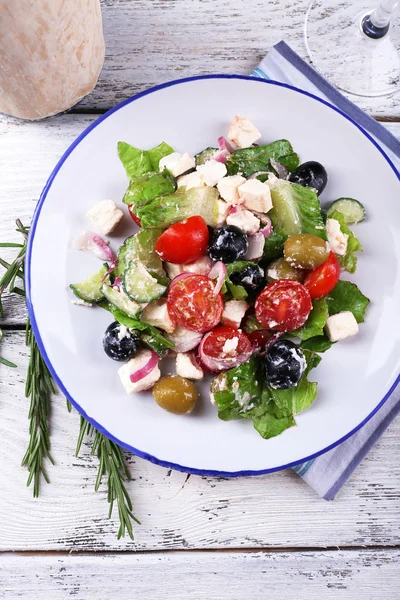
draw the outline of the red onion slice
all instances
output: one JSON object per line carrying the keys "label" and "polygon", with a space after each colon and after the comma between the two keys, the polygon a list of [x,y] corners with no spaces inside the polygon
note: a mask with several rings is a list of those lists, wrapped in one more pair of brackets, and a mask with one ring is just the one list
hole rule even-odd
{"label": "red onion slice", "polygon": [[174,285],[179,281],[193,275],[193,273],[187,272],[182,272],[173,278],[170,284],[170,288]]}
{"label": "red onion slice", "polygon": [[130,375],[130,380],[132,383],[136,383],[144,378],[153,371],[153,370],[158,364],[159,357],[155,352],[151,350],[150,358],[146,364],[135,372]]}
{"label": "red onion slice", "polygon": [[235,148],[233,146],[224,136],[219,136],[218,141],[219,149],[222,151],[226,151],[228,154],[234,152]]}
{"label": "red onion slice", "polygon": [[214,160],[221,163],[225,164],[228,156],[229,156],[229,152],[225,151],[226,150],[221,150],[214,155]]}
{"label": "red onion slice", "polygon": [[258,259],[262,257],[264,248],[265,240],[264,234],[261,231],[253,235],[248,236],[248,249],[246,253],[244,258],[247,260],[251,260]]}
{"label": "red onion slice", "polygon": [[204,345],[207,337],[213,333],[209,331],[203,338],[199,347],[199,357],[201,361],[210,371],[215,372],[225,371],[238,366],[248,361],[253,353],[253,349],[249,340],[249,348],[240,354],[223,358],[216,358],[208,356],[204,351]]}
{"label": "red onion slice", "polygon": [[261,175],[269,175],[272,173],[268,171],[258,171],[254,173],[247,179],[254,179]]}
{"label": "red onion slice", "polygon": [[[218,260],[214,265],[207,276],[211,279],[217,279],[213,292],[213,295],[216,296],[218,295],[224,283],[226,275],[227,270],[225,264]],[[264,238],[263,241],[264,243]]]}
{"label": "red onion slice", "polygon": [[82,251],[86,251],[91,253],[97,258],[104,261],[115,262],[115,257],[112,251],[109,247],[107,243],[97,234],[93,232],[87,231],[74,240],[73,244],[75,248]]}
{"label": "red onion slice", "polygon": [[118,289],[119,292],[122,285],[122,279],[121,277],[116,277],[112,286]]}
{"label": "red onion slice", "polygon": [[168,338],[173,342],[175,346],[174,351],[181,353],[188,352],[192,350],[198,346],[203,336],[203,333],[194,332],[177,326],[173,333],[168,334]]}
{"label": "red onion slice", "polygon": [[261,229],[259,233],[261,233],[264,237],[265,239],[269,237],[269,236],[272,232],[273,228],[272,223],[270,218],[266,216],[264,220],[268,219],[268,221],[265,226]]}
{"label": "red onion slice", "polygon": [[273,158],[270,158],[270,163],[273,168],[276,172],[279,178],[287,180],[286,179],[288,178],[289,172],[287,168],[285,166],[278,162]]}

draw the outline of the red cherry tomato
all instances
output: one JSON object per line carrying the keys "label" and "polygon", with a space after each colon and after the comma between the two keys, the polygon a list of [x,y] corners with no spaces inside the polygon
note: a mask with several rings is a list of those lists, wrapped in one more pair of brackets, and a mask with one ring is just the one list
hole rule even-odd
{"label": "red cherry tomato", "polygon": [[205,253],[208,243],[209,234],[207,225],[203,218],[199,216],[193,216],[181,222],[170,226],[160,236],[156,244],[156,251],[163,260],[177,264],[192,263]]}
{"label": "red cherry tomato", "polygon": [[271,332],[265,329],[261,330],[253,331],[247,335],[252,345],[254,351],[259,351],[264,349],[267,342],[271,337]]}
{"label": "red cherry tomato", "polygon": [[193,274],[180,279],[177,282],[170,285],[167,298],[167,307],[170,317],[174,324],[193,331],[200,332],[205,332],[211,330],[220,322],[223,310],[223,299],[221,293],[214,294],[215,283],[211,279],[206,276]]}
{"label": "red cherry tomato", "polygon": [[338,282],[340,275],[340,264],[335,254],[331,251],[327,261],[308,274],[304,282],[304,285],[308,290],[312,299],[320,298],[331,292]]}
{"label": "red cherry tomato", "polygon": [[129,205],[128,206],[129,213],[134,222],[140,227],[141,226],[141,222],[139,218],[139,217],[136,216],[133,211],[133,204]]}
{"label": "red cherry tomato", "polygon": [[205,335],[199,347],[199,356],[202,363],[211,371],[217,372],[233,368],[247,362],[252,355],[253,349],[250,341],[246,334],[239,330],[229,326],[224,325],[217,327]]}
{"label": "red cherry tomato", "polygon": [[290,280],[281,280],[270,284],[258,295],[255,304],[255,311],[258,322],[266,329],[284,332],[294,330],[302,326],[307,319],[312,307],[310,295],[307,289],[301,283]]}

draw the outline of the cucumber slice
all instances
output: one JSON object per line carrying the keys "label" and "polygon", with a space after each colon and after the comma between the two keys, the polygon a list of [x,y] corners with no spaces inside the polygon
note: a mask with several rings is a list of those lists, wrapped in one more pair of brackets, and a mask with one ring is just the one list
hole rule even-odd
{"label": "cucumber slice", "polygon": [[196,166],[202,165],[208,160],[212,159],[218,152],[218,148],[209,147],[204,150],[196,155],[195,158],[196,162]]}
{"label": "cucumber slice", "polygon": [[156,243],[162,232],[162,229],[157,229],[147,230],[143,229],[136,234],[127,238],[119,250],[117,266],[114,272],[115,277],[122,277],[123,274],[129,262],[138,260],[147,267],[146,268],[155,272],[161,275],[165,275],[162,265],[162,261],[156,253],[155,248]]}
{"label": "cucumber slice", "polygon": [[142,306],[138,303],[130,299],[127,295],[123,290],[120,291],[116,288],[112,287],[105,283],[104,283],[101,289],[104,296],[109,302],[122,311],[128,316],[132,318],[139,318],[142,311]]}
{"label": "cucumber slice", "polygon": [[160,297],[166,291],[167,287],[158,283],[156,279],[149,273],[144,265],[139,261],[134,262],[130,262],[124,271],[123,280],[123,287],[126,294],[133,300],[140,303],[147,303]]}
{"label": "cucumber slice", "polygon": [[70,287],[76,296],[82,300],[88,302],[92,302],[96,303],[103,298],[103,293],[101,290],[103,280],[107,273],[108,269],[108,265],[104,264],[100,271],[91,276],[79,283],[75,284],[70,284]]}
{"label": "cucumber slice", "polygon": [[357,200],[350,198],[340,198],[331,204],[327,211],[327,217],[335,210],[339,211],[344,216],[346,224],[355,224],[364,221],[366,217],[366,211],[363,205]]}

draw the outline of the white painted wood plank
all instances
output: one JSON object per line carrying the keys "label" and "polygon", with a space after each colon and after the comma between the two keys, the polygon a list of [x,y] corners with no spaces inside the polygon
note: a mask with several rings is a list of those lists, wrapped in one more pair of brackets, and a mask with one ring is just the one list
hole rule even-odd
{"label": "white painted wood plank", "polygon": [[[95,120],[96,115],[86,115],[68,114],[41,122],[29,124],[6,119],[0,120],[0,215],[0,242],[9,241],[20,241],[15,231],[15,217],[20,217],[25,224],[29,223],[38,199],[48,177],[59,159],[67,148],[82,131]],[[14,297],[5,298],[6,323],[12,325],[24,323],[27,318],[23,299]],[[395,135],[400,138],[400,123],[384,123],[385,127]],[[0,249],[0,256],[10,259],[16,254],[14,250],[7,251]]]}
{"label": "white painted wood plank", "polygon": [[[283,39],[303,58],[308,59],[303,37],[303,29],[309,0],[205,0],[102,0],[104,30],[106,43],[106,59],[97,87],[77,108],[89,110],[107,109],[133,94],[155,85],[183,77],[212,73],[250,74],[271,47]],[[368,98],[352,96],[351,99],[369,113],[376,115],[400,117],[400,94],[390,97]],[[355,64],[355,78],[358,70]]]}
{"label": "white painted wood plank", "polygon": [[48,468],[51,484],[42,486],[40,499],[34,501],[31,490],[25,487],[26,473],[20,464],[27,440],[27,401],[22,393],[27,364],[22,332],[7,332],[4,347],[6,356],[18,364],[18,370],[6,369],[0,365],[0,454],[1,475],[0,496],[0,550],[147,550],[223,548],[322,547],[400,544],[400,421],[395,421],[353,475],[337,499],[329,503],[321,499],[290,470],[260,477],[231,479],[192,476],[185,484],[186,474],[167,470],[132,456],[127,458],[133,478],[128,487],[134,506],[134,512],[143,524],[135,526],[136,541],[116,540],[117,523],[115,518],[107,520],[107,502],[104,488],[97,494],[93,490],[98,460],[89,456],[87,446],[79,459],[73,456],[79,425],[78,414],[67,414],[64,399],[60,396],[54,399],[51,422],[52,452],[56,465]]}
{"label": "white painted wood plank", "polygon": [[30,556],[4,555],[0,557],[0,597],[9,600],[17,599],[60,600],[70,596],[78,600],[117,598],[121,600],[163,600],[168,597],[177,600],[198,599],[229,600],[260,600],[267,597],[288,600],[308,600],[312,598],[320,600],[381,600],[398,600],[400,550],[356,550],[347,551],[284,553],[181,552],[146,554],[126,554],[90,556]]}

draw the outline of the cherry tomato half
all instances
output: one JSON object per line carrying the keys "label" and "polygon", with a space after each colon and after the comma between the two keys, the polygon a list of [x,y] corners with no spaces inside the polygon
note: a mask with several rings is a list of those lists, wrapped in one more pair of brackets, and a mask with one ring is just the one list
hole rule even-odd
{"label": "cherry tomato half", "polygon": [[271,337],[271,332],[264,329],[256,330],[248,334],[248,337],[252,345],[254,351],[260,351],[264,349],[266,344]]}
{"label": "cherry tomato half", "polygon": [[294,330],[302,326],[307,319],[312,307],[310,295],[307,289],[301,283],[290,280],[281,280],[270,284],[258,295],[255,304],[255,311],[258,322],[266,329],[284,332]]}
{"label": "cherry tomato half", "polygon": [[205,253],[208,243],[209,234],[207,225],[203,218],[199,216],[193,216],[181,222],[170,226],[160,236],[156,244],[156,251],[162,260],[177,264],[183,264],[193,262]]}
{"label": "cherry tomato half", "polygon": [[217,372],[233,368],[247,362],[252,354],[253,350],[251,343],[246,334],[239,330],[232,327],[223,325],[217,327],[205,335],[199,347],[199,356],[201,361],[210,371]]}
{"label": "cherry tomato half", "polygon": [[128,206],[129,213],[132,219],[139,227],[141,226],[141,222],[139,218],[139,217],[136,216],[133,211],[133,204],[129,205]]}
{"label": "cherry tomato half", "polygon": [[170,317],[174,324],[189,330],[199,332],[205,332],[210,330],[220,322],[223,310],[223,299],[221,293],[214,294],[215,283],[208,276],[193,274],[185,277],[170,285],[167,298],[167,307]]}
{"label": "cherry tomato half", "polygon": [[340,264],[335,254],[331,251],[327,261],[308,274],[304,282],[304,285],[308,290],[312,299],[320,298],[331,292],[338,282],[340,275]]}

